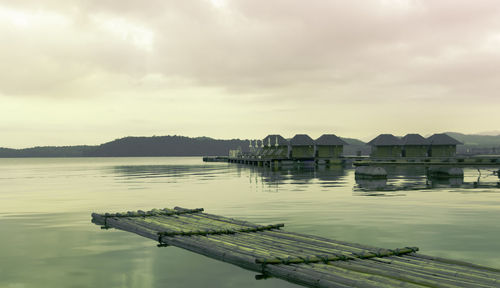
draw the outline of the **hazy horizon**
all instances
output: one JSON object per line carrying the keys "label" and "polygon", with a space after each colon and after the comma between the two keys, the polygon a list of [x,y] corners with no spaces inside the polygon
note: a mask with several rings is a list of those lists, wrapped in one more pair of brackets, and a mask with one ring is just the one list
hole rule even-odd
{"label": "hazy horizon", "polygon": [[498,132],[498,90],[500,75],[500,7],[499,1],[399,0],[305,2],[296,0],[260,1],[238,0],[132,1],[58,0],[0,1],[0,132],[0,147],[19,148],[44,146],[96,145],[129,135],[161,135],[206,136],[218,139],[259,139],[268,134],[278,133],[289,137],[303,132],[313,137],[326,133],[367,141],[381,133],[400,135],[411,133],[430,134],[449,131],[471,134]]}
{"label": "hazy horizon", "polygon": [[[76,146],[95,146],[109,142],[119,139],[129,137],[149,137],[176,136],[193,138],[202,137],[206,137],[211,138],[217,140],[262,140],[266,135],[261,136],[263,137],[251,138],[239,138],[235,137],[229,138],[216,138],[209,135],[188,136],[186,135],[128,135],[113,139],[109,139],[105,141],[98,143],[82,143],[71,145],[62,145],[57,143],[46,145],[32,145],[26,144],[25,146],[17,147],[12,147],[0,146],[0,148],[15,149],[24,149],[38,147],[53,147]],[[484,132],[467,134],[461,133],[467,135],[490,136],[500,136],[500,131],[486,131]],[[296,133],[292,135],[285,135],[278,133],[272,133],[282,135],[285,139],[290,139],[296,134],[308,134],[311,138],[316,139],[323,134],[314,135],[306,133]],[[375,137],[345,137],[341,135],[336,135],[342,138],[347,138],[360,140],[366,143],[373,139]],[[436,133],[460,133],[462,132],[450,131],[442,131]],[[394,136],[401,137],[412,132],[399,135]],[[431,136],[431,134],[423,134],[422,136],[426,137]]]}

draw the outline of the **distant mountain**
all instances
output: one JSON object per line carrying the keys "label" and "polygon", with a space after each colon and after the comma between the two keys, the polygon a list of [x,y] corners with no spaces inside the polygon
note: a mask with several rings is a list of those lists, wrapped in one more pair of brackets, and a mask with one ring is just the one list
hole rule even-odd
{"label": "distant mountain", "polygon": [[152,137],[127,137],[108,142],[97,146],[68,146],[60,147],[56,146],[38,147],[22,149],[18,149],[0,148],[0,157],[4,158],[25,157],[106,157],[173,156],[200,156],[227,155],[230,149],[236,149],[240,147],[245,152],[248,148],[248,141],[239,139],[225,140],[219,140],[206,137],[201,137],[193,138],[181,136],[154,136]]}
{"label": "distant mountain", "polygon": [[445,133],[454,138],[468,146],[494,147],[500,147],[500,135],[495,136],[487,135],[479,135],[465,134],[454,132],[447,132]]}
{"label": "distant mountain", "polygon": [[345,141],[349,145],[344,146],[343,151],[343,155],[369,155],[371,150],[371,147],[369,146],[364,142],[360,140],[352,138],[345,138],[341,137],[341,139]]}
{"label": "distant mountain", "polygon": [[366,143],[360,140],[353,138],[347,138],[339,137],[347,143],[349,144],[347,145],[358,145],[360,146],[367,145]]}
{"label": "distant mountain", "polygon": [[21,149],[0,148],[0,157],[3,158],[29,157],[82,157],[86,154],[94,150],[96,146],[62,146],[58,147],[54,146],[48,146],[44,147],[37,147]]}
{"label": "distant mountain", "polygon": [[181,136],[155,136],[151,137],[126,137],[96,146],[94,150],[83,156],[111,157],[134,156],[200,156],[227,155],[229,150],[240,148],[243,150],[248,149],[249,142],[246,140],[235,139],[229,140],[218,140],[207,137],[201,137],[193,138]]}
{"label": "distant mountain", "polygon": [[500,135],[500,130],[492,130],[490,131],[484,131],[479,133],[475,133],[478,135],[484,135],[495,136]]}

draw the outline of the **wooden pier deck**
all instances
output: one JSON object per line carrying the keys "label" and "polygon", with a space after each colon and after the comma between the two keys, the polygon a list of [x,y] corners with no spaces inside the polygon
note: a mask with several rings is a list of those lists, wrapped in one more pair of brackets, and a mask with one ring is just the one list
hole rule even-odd
{"label": "wooden pier deck", "polygon": [[259,225],[248,222],[206,213],[201,209],[186,209],[177,207],[173,209],[167,209],[109,214],[92,214],[92,221],[104,228],[114,228],[135,233],[159,242],[158,246],[176,246],[254,271],[262,273],[262,277],[275,277],[309,287],[500,287],[500,269],[485,267],[465,262],[428,256],[417,253],[418,247],[406,247],[398,249],[384,249],[290,232],[282,231],[283,224]]}

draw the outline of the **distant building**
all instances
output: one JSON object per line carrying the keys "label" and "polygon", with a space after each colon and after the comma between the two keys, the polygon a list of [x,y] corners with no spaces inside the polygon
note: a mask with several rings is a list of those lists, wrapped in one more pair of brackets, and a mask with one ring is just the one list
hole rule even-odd
{"label": "distant building", "polygon": [[430,142],[422,136],[418,134],[408,134],[402,137],[400,141],[402,145],[402,157],[428,157],[428,150]]}
{"label": "distant building", "polygon": [[402,147],[400,139],[391,134],[382,134],[367,143],[372,147],[371,157],[402,157]]}
{"label": "distant building", "polygon": [[262,158],[283,159],[288,158],[288,141],[280,135],[276,134],[272,134],[265,137],[262,141],[264,146],[262,150],[261,157]]}
{"label": "distant building", "polygon": [[305,134],[297,134],[289,141],[290,147],[290,158],[297,159],[310,159],[314,158],[314,147],[315,143],[314,140]]}
{"label": "distant building", "polygon": [[428,151],[428,157],[452,157],[456,156],[456,146],[463,143],[459,141],[444,133],[435,134],[427,138],[430,144]]}
{"label": "distant building", "polygon": [[348,144],[345,141],[333,134],[324,134],[315,140],[316,148],[316,157],[321,158],[338,158],[342,155],[343,151],[343,146]]}

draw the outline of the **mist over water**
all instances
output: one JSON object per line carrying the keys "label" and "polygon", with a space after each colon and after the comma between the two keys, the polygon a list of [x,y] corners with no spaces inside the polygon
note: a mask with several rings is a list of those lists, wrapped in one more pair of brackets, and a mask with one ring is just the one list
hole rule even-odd
{"label": "mist over water", "polygon": [[[296,287],[279,279],[254,280],[255,273],[174,247],[158,248],[155,242],[137,235],[112,229],[104,230],[90,222],[92,212],[112,212],[180,206],[188,208],[204,207],[207,212],[247,220],[261,224],[284,223],[287,230],[388,248],[418,246],[423,254],[446,257],[500,268],[500,189],[493,187],[500,179],[483,171],[481,181],[486,187],[473,189],[466,185],[457,186],[452,183],[428,183],[424,169],[409,168],[389,170],[389,178],[385,183],[355,180],[354,170],[341,168],[296,170],[276,170],[223,163],[203,163],[199,157],[177,158],[57,158],[0,159],[0,250],[0,287]],[[465,169],[464,183],[477,182],[478,170]]]}

